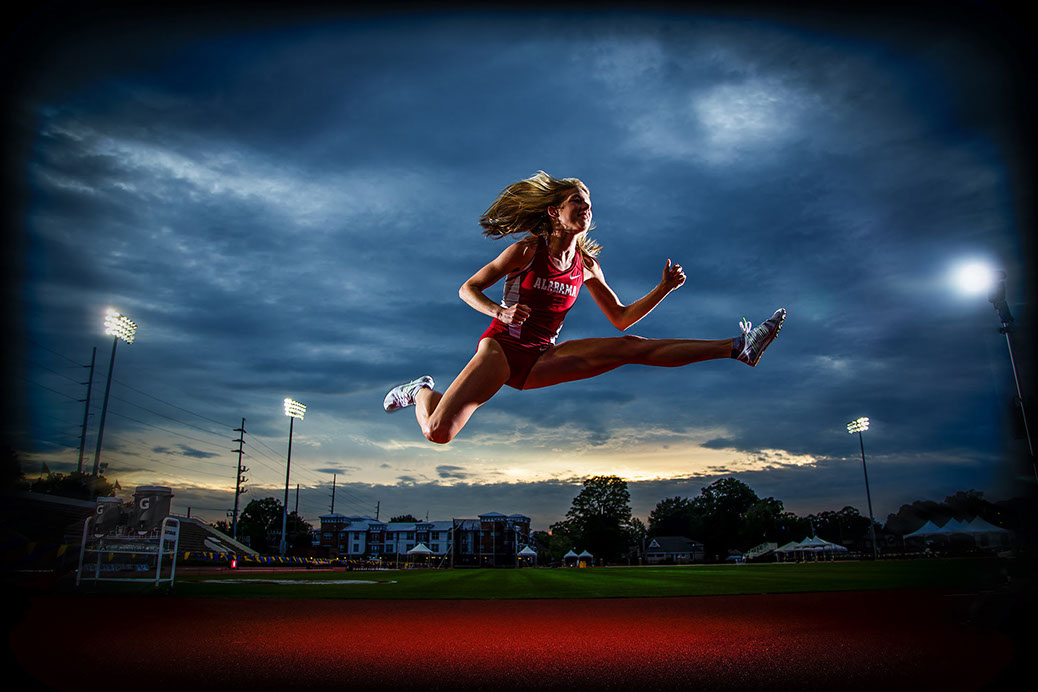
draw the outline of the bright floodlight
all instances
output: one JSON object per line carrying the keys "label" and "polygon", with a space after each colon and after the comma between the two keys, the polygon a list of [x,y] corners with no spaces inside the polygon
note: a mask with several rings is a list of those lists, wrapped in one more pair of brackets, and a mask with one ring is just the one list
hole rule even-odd
{"label": "bright floodlight", "polygon": [[127,317],[110,308],[106,312],[104,325],[106,334],[111,335],[123,340],[128,344],[133,342],[137,325]]}
{"label": "bright floodlight", "polygon": [[982,262],[973,262],[967,264],[963,264],[954,271],[954,282],[961,291],[969,295],[980,295],[986,293],[993,287],[996,280],[996,271],[990,266]]}
{"label": "bright floodlight", "polygon": [[306,406],[287,397],[284,401],[284,405],[285,415],[302,420],[306,410]]}
{"label": "bright floodlight", "polygon": [[859,433],[868,430],[869,426],[869,418],[865,417],[861,417],[847,424],[848,433]]}

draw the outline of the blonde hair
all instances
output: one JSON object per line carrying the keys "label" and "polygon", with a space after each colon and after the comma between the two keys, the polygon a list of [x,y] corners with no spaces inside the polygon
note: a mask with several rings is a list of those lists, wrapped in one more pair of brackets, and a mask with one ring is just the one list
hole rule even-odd
{"label": "blonde hair", "polygon": [[[577,178],[555,178],[541,170],[534,175],[507,186],[478,220],[485,236],[493,238],[525,234],[546,239],[552,234],[552,220],[547,211],[549,207],[557,207],[563,202],[568,194],[577,188],[589,194],[587,186]],[[586,259],[596,257],[602,248],[599,244],[587,238],[586,233],[582,233],[577,239],[578,247]],[[589,230],[595,227],[593,222]]]}

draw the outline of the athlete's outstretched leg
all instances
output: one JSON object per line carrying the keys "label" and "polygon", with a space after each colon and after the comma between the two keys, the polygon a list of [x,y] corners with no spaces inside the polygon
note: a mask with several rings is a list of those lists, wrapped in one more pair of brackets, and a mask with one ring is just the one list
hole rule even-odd
{"label": "athlete's outstretched leg", "polygon": [[391,406],[387,403],[386,410],[395,410],[411,404],[415,404],[415,414],[424,436],[431,441],[443,444],[451,441],[464,426],[477,408],[491,398],[501,387],[511,374],[508,363],[499,345],[492,339],[482,339],[473,357],[443,394],[431,389],[431,377],[427,387],[418,380],[396,388],[386,397],[388,403],[399,392],[402,404]]}
{"label": "athlete's outstretched leg", "polygon": [[781,328],[786,312],[781,309],[754,330],[744,321],[743,335],[734,339],[710,340],[664,339],[648,339],[635,336],[583,339],[565,342],[552,348],[536,362],[525,384],[525,390],[593,377],[627,364],[637,364],[662,367],[676,367],[713,359],[734,358],[755,366],[764,351]]}

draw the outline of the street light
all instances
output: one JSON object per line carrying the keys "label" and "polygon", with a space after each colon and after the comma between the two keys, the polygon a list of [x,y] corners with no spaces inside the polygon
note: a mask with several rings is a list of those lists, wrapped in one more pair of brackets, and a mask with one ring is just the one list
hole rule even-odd
{"label": "street light", "polygon": [[283,516],[280,545],[280,555],[285,557],[287,550],[287,543],[286,539],[287,525],[287,511],[289,492],[290,469],[292,440],[294,421],[297,418],[302,420],[306,411],[306,407],[302,404],[287,397],[284,401],[284,409],[285,415],[290,417],[290,431],[286,469],[286,476],[283,511]]}
{"label": "street light", "polygon": [[875,530],[875,524],[872,507],[863,442],[862,432],[868,430],[869,426],[869,419],[866,417],[861,417],[853,421],[847,423],[847,429],[850,434],[858,433],[860,442],[867,497],[870,520],[870,527],[874,557],[874,560],[878,560],[877,544]]}
{"label": "street light", "polygon": [[93,474],[95,478],[99,473],[99,468],[105,422],[116,353],[116,346],[120,339],[129,344],[133,343],[137,326],[134,322],[127,317],[110,308],[106,312],[104,324],[106,334],[113,336],[113,342],[109,369],[103,403],[93,469]]}

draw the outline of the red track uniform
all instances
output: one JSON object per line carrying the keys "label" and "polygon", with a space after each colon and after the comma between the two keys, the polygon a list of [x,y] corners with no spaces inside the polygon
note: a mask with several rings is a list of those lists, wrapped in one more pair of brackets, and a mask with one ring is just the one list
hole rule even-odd
{"label": "red track uniform", "polygon": [[506,277],[502,304],[507,307],[520,303],[528,306],[532,313],[522,325],[506,325],[495,318],[479,339],[493,337],[501,346],[507,358],[511,372],[506,384],[516,389],[523,389],[526,380],[537,359],[555,343],[567,313],[574,303],[583,283],[584,267],[582,256],[579,250],[575,252],[572,264],[564,269],[559,270],[549,256],[545,241],[540,238],[533,260],[522,269]]}

